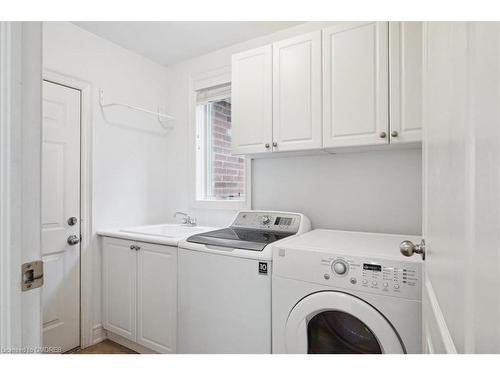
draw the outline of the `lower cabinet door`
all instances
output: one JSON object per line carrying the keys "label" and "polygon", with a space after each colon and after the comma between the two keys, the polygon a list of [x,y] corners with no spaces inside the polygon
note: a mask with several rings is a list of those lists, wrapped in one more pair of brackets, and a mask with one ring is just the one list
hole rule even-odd
{"label": "lower cabinet door", "polygon": [[135,243],[130,241],[104,237],[103,240],[103,305],[103,325],[105,329],[132,341],[136,341],[136,264],[137,252],[130,247]]}
{"label": "lower cabinet door", "polygon": [[140,248],[137,254],[137,343],[161,353],[176,353],[176,326],[177,304],[177,247],[163,246],[145,243],[136,243]]}

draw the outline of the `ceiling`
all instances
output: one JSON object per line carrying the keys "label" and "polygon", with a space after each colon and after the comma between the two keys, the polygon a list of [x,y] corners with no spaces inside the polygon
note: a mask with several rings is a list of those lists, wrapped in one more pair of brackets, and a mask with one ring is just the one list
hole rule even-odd
{"label": "ceiling", "polygon": [[303,23],[290,21],[270,22],[265,21],[253,22],[190,22],[184,21],[180,22],[75,22],[73,23],[90,32],[125,48],[131,50],[163,65],[169,65],[235,44]]}

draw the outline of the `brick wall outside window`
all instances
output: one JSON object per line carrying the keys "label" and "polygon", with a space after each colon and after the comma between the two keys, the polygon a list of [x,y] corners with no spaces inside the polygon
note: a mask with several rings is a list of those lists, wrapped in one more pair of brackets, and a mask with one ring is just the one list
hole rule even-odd
{"label": "brick wall outside window", "polygon": [[244,158],[231,155],[231,103],[227,101],[217,101],[212,104],[212,122],[211,126],[212,138],[212,167],[213,195],[217,198],[227,198],[230,196],[237,198],[245,195],[245,162]]}

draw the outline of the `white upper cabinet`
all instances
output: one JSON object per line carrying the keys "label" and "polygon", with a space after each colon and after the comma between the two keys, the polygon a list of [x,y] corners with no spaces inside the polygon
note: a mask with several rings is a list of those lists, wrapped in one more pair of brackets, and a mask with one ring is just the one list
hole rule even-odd
{"label": "white upper cabinet", "polygon": [[389,142],[388,125],[389,118],[388,111],[388,53],[388,22],[350,22],[334,26],[323,30],[323,144],[324,148],[337,147],[385,144]]}
{"label": "white upper cabinet", "polygon": [[321,95],[321,30],[278,42],[273,44],[273,144],[273,151],[284,151],[322,148]]}
{"label": "white upper cabinet", "polygon": [[391,143],[416,142],[421,141],[422,117],[422,87],[423,79],[422,75],[423,61],[423,22],[390,22],[390,29],[390,123]]}
{"label": "white upper cabinet", "polygon": [[234,154],[247,154],[265,152],[270,152],[272,143],[272,45],[262,47],[236,54],[232,58],[232,150]]}
{"label": "white upper cabinet", "polygon": [[344,22],[325,29],[304,34],[256,49],[233,55],[232,70],[233,154],[244,154],[366,146],[421,142],[422,114],[423,27],[421,22]]}

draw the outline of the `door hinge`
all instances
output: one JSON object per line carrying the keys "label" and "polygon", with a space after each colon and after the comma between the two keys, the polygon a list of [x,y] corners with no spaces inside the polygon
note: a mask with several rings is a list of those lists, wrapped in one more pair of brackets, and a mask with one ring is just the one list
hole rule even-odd
{"label": "door hinge", "polygon": [[22,280],[22,291],[26,291],[38,288],[42,286],[44,281],[43,276],[43,261],[32,261],[34,262],[29,262],[22,264],[21,274]]}

